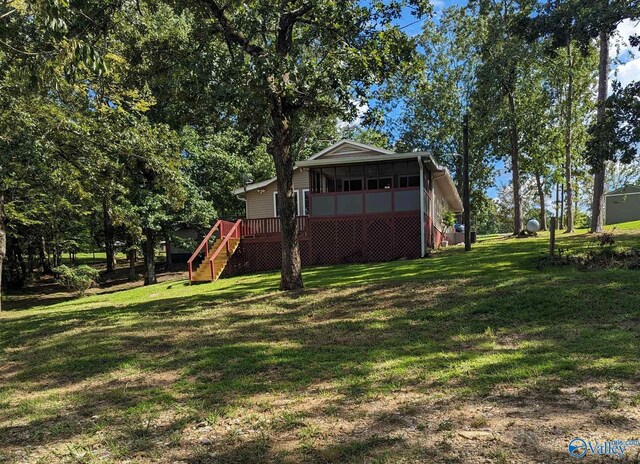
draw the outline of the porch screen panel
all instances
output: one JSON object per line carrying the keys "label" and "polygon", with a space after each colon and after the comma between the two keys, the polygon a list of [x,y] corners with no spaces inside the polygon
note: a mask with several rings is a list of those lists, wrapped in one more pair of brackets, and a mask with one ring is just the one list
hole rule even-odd
{"label": "porch screen panel", "polygon": [[395,192],[394,199],[394,211],[414,211],[420,209],[420,199],[419,188],[414,190],[400,190]]}
{"label": "porch screen panel", "polygon": [[312,202],[312,215],[317,216],[326,216],[335,215],[335,195],[314,195]]}
{"label": "porch screen panel", "polygon": [[346,215],[361,214],[363,211],[363,204],[362,206],[363,199],[361,194],[337,194],[337,215]]}
{"label": "porch screen panel", "polygon": [[392,193],[389,191],[381,191],[379,192],[367,192],[365,195],[365,207],[367,213],[383,213],[392,211]]}

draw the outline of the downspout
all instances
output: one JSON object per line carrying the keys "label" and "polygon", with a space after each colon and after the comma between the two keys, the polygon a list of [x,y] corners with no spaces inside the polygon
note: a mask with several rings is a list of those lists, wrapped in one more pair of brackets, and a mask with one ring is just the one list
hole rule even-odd
{"label": "downspout", "polygon": [[418,156],[419,169],[420,175],[420,216],[421,238],[421,257],[425,257],[425,219],[424,215],[425,211],[424,198],[425,193],[424,190],[424,167],[422,161],[422,157]]}

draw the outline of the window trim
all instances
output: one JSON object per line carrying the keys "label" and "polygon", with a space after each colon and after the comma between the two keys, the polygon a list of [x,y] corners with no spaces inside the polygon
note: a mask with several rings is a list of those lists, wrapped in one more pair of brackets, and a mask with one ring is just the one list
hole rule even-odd
{"label": "window trim", "polygon": [[[300,208],[299,215],[302,216],[308,216],[308,214],[304,214],[302,213],[306,213],[307,209],[310,213],[310,190],[311,189],[307,188],[306,189],[302,189],[302,203],[298,202],[299,210]],[[308,196],[309,202],[308,200],[309,205],[305,205],[305,201]],[[305,192],[309,194],[305,198]]]}
{"label": "window trim", "polygon": [[[396,186],[396,188],[419,188],[420,182],[419,184],[420,175],[418,174],[398,174],[397,176],[398,182],[398,186]],[[409,183],[409,179],[412,178],[418,179],[418,185],[410,186]],[[407,185],[403,186],[401,185],[402,183],[402,179],[406,179],[406,181]]]}
{"label": "window trim", "polygon": [[[294,190],[296,197],[296,216],[299,216],[300,210],[300,192],[298,189],[294,189]],[[273,209],[274,217],[279,217],[279,214],[277,214],[277,196],[278,194],[277,190],[273,192]]]}

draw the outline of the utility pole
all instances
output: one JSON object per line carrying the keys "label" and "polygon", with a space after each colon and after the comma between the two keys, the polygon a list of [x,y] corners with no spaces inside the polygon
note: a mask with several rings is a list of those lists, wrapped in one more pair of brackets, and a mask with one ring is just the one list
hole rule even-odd
{"label": "utility pole", "polygon": [[467,113],[465,113],[463,119],[463,192],[464,224],[465,247],[465,251],[471,251],[471,235],[470,212],[470,191],[469,168],[469,118]]}

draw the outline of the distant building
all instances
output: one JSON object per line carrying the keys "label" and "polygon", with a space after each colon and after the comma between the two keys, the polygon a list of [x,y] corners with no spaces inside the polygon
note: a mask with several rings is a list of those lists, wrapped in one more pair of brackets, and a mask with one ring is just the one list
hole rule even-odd
{"label": "distant building", "polygon": [[625,186],[605,194],[605,222],[607,225],[640,220],[640,186],[630,185]]}

